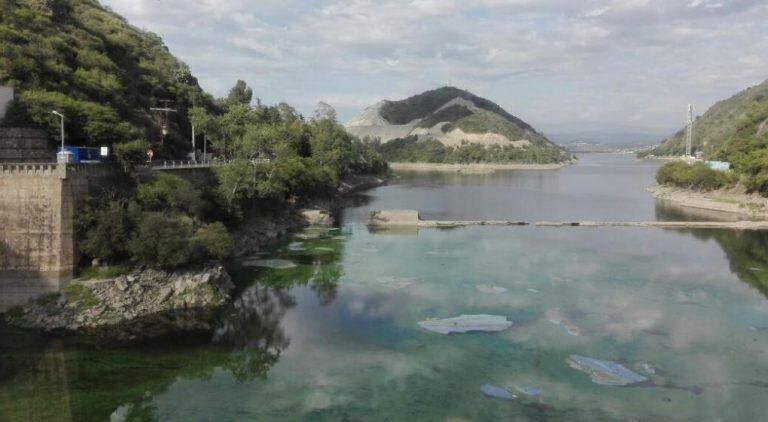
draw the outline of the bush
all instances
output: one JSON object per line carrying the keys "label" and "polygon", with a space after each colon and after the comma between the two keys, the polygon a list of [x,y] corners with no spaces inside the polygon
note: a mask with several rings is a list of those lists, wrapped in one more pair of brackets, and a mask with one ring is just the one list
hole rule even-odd
{"label": "bush", "polygon": [[697,190],[712,190],[722,188],[735,182],[735,178],[732,173],[719,171],[711,169],[704,162],[696,162],[692,164],[682,161],[675,161],[665,163],[656,173],[656,180],[658,184]]}
{"label": "bush", "polygon": [[124,258],[127,253],[127,240],[130,227],[130,223],[126,203],[120,200],[112,200],[101,203],[88,202],[77,215],[75,223],[79,240],[78,245],[81,252],[92,258],[97,258],[107,261],[115,261]]}
{"label": "bush", "polygon": [[114,145],[114,156],[117,162],[126,173],[131,173],[135,167],[135,166],[143,164],[147,161],[147,157],[146,152],[150,145],[145,141],[138,140]]}
{"label": "bush", "polygon": [[205,204],[200,191],[195,188],[190,182],[177,176],[166,173],[159,172],[154,175],[153,180],[148,183],[141,184],[138,189],[136,199],[143,209],[148,211],[163,212],[181,212],[193,216],[202,216],[205,209]]}
{"label": "bush", "polygon": [[198,250],[199,255],[211,257],[218,259],[223,259],[229,256],[234,246],[234,241],[224,225],[220,222],[216,222],[197,229],[192,240]]}
{"label": "bush", "polygon": [[182,266],[191,262],[193,255],[193,249],[190,241],[193,231],[192,221],[182,216],[168,216],[158,213],[144,213],[130,242],[130,251],[134,259],[142,264],[171,268]]}

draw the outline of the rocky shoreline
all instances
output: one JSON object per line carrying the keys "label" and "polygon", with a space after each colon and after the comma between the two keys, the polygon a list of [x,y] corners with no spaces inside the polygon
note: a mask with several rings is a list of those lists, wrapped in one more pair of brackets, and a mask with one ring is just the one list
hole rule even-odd
{"label": "rocky shoreline", "polygon": [[701,192],[666,186],[656,185],[646,189],[652,196],[663,203],[696,213],[708,218],[717,217],[724,219],[768,220],[768,200],[758,195],[748,194],[742,191],[731,189]]}
{"label": "rocky shoreline", "polygon": [[155,337],[174,331],[209,330],[214,311],[230,300],[234,285],[222,265],[199,270],[169,271],[145,269],[111,279],[102,280],[74,281],[65,287],[62,292],[42,296],[6,313],[6,319],[9,324],[24,328],[36,329],[51,333],[77,332],[117,340],[130,340]]}

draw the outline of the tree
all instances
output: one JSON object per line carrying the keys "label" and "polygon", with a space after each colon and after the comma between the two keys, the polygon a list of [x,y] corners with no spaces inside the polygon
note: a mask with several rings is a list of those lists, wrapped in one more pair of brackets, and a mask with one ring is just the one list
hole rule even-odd
{"label": "tree", "polygon": [[190,263],[193,255],[190,241],[193,231],[192,221],[182,216],[167,216],[161,213],[144,213],[130,241],[129,249],[134,259],[140,263],[168,268],[179,267]]}
{"label": "tree", "polygon": [[194,187],[190,182],[177,176],[166,173],[156,173],[152,181],[148,183],[141,184],[138,188],[136,198],[138,202],[144,210],[157,212],[179,212],[190,216],[199,217],[203,216],[206,206],[205,201],[202,199],[201,192]]}
{"label": "tree", "polygon": [[227,97],[227,104],[230,105],[240,104],[241,105],[250,105],[253,98],[253,92],[251,88],[247,86],[246,81],[238,80],[235,85],[230,91]]}
{"label": "tree", "polygon": [[230,254],[234,246],[234,241],[224,225],[220,222],[215,222],[202,227],[198,228],[192,239],[193,243],[198,250],[199,255],[211,257],[218,259],[224,259]]}
{"label": "tree", "polygon": [[126,201],[117,199],[108,201],[102,206],[94,202],[88,202],[78,214],[75,223],[79,239],[78,246],[81,252],[88,256],[108,261],[118,260],[125,257],[127,252],[127,238],[130,228],[130,223]]}
{"label": "tree", "polygon": [[320,100],[317,105],[314,115],[313,119],[317,121],[324,120],[329,120],[336,123],[337,115],[335,109],[330,105]]}

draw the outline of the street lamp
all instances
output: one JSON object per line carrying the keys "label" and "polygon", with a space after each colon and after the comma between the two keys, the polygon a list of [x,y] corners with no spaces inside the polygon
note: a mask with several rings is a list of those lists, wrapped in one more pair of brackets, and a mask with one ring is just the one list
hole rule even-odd
{"label": "street lamp", "polygon": [[64,122],[65,116],[61,113],[55,110],[50,111],[55,115],[60,117],[61,125],[61,146],[62,152],[64,149],[65,136],[64,129]]}
{"label": "street lamp", "polygon": [[64,122],[65,116],[61,113],[55,110],[52,110],[51,113],[59,117],[61,122],[61,149],[57,156],[57,161],[62,164],[69,164],[72,160],[72,153],[65,150],[65,141]]}

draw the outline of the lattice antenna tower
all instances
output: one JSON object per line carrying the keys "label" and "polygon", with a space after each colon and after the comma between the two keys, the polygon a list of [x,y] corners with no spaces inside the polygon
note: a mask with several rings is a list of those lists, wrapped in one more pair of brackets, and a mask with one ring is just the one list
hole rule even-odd
{"label": "lattice antenna tower", "polygon": [[693,115],[694,111],[693,105],[689,104],[688,109],[688,121],[686,133],[686,147],[685,154],[688,158],[692,156],[692,145],[693,131],[694,119]]}

